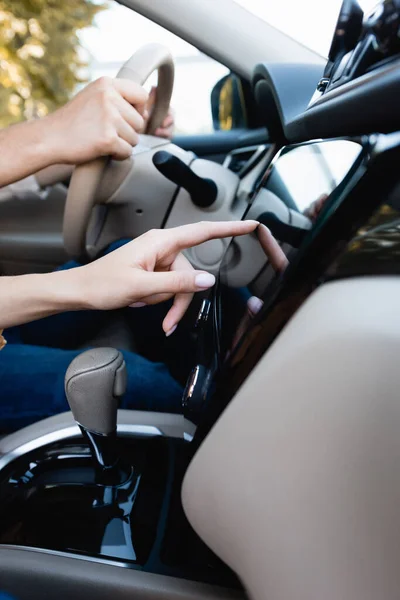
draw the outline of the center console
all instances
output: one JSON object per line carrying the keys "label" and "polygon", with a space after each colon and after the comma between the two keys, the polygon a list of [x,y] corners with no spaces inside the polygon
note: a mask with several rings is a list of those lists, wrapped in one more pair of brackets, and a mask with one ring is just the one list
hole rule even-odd
{"label": "center console", "polygon": [[[180,498],[182,479],[192,456],[192,448],[189,442],[175,432],[164,435],[162,429],[154,426],[123,427],[117,436],[117,398],[124,393],[126,380],[125,366],[121,353],[108,347],[85,352],[72,362],[66,374],[65,386],[67,396],[76,424],[53,432],[51,443],[48,434],[36,440],[30,451],[15,450],[1,459],[3,467],[0,472],[0,547],[26,548],[34,552],[42,551],[126,568],[226,586],[230,588],[241,587],[235,576],[201,541],[190,526],[184,515]],[[169,416],[158,415],[167,426]]]}

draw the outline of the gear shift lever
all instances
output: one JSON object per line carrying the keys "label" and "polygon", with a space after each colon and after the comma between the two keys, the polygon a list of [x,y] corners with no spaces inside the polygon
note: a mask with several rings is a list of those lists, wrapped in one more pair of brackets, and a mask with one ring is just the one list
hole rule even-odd
{"label": "gear shift lever", "polygon": [[69,405],[76,421],[89,444],[95,465],[98,482],[108,485],[120,483],[123,475],[119,467],[119,457],[116,444],[116,430],[118,398],[125,393],[127,381],[126,367],[122,354],[113,348],[99,348],[86,351],[73,360],[67,370],[65,377],[65,390]]}

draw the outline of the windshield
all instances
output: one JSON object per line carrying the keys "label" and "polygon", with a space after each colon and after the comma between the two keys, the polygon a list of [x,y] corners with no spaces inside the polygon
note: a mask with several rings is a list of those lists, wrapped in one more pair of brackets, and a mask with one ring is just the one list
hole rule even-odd
{"label": "windshield", "polygon": [[[317,53],[326,57],[328,54],[335,26],[341,6],[343,0],[240,0],[233,0],[250,12]],[[378,0],[359,0],[360,7],[366,12],[376,5]]]}

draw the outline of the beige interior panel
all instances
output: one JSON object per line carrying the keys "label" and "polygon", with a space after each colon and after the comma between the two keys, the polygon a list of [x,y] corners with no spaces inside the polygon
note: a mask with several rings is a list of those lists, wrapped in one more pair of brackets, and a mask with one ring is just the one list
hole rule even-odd
{"label": "beige interior panel", "polygon": [[237,600],[245,598],[242,593],[191,581],[111,565],[109,561],[99,563],[62,553],[41,551],[0,545],[0,582],[2,590],[11,594],[20,600],[94,600]]}
{"label": "beige interior panel", "polygon": [[207,544],[238,573],[254,600],[398,600],[400,587],[400,403],[399,399],[400,377],[400,279],[395,277],[355,279],[325,284],[315,292],[297,313],[246,381],[199,450],[187,472],[183,487],[183,504],[191,524]]}
{"label": "beige interior panel", "polygon": [[[183,150],[175,145],[150,136],[143,136],[139,150],[132,157],[128,174],[107,203],[112,206],[104,221],[102,213],[98,213],[98,222],[93,218],[88,238],[94,240],[91,245],[93,255],[118,238],[134,238],[153,228],[161,227],[172,201],[173,207],[164,226],[168,228],[205,220],[218,221],[241,219],[247,205],[245,198],[235,201],[239,180],[235,173],[214,162],[201,159],[194,159],[194,154]],[[218,186],[218,195],[214,204],[208,208],[199,208],[192,201],[187,191],[181,188],[174,200],[177,187],[156,169],[151,158],[160,148],[153,140],[158,140],[158,144],[162,144],[162,149],[175,155],[192,169],[198,176],[211,178]],[[187,256],[195,268],[216,272],[229,241],[214,240],[187,251]],[[107,190],[108,182],[106,173],[102,186],[103,190]],[[108,195],[103,191],[105,199]],[[96,230],[102,233],[96,235]],[[148,141],[153,141],[151,146]]]}
{"label": "beige interior panel", "polygon": [[60,184],[53,187],[48,194],[43,195],[38,191],[27,192],[18,196],[9,194],[8,198],[0,202],[0,273],[8,275],[51,270],[68,259],[63,243],[61,231],[66,195],[66,188]]}
{"label": "beige interior panel", "polygon": [[130,7],[165,27],[239,74],[249,78],[254,67],[258,62],[292,62],[295,55],[297,62],[323,64],[324,60],[306,47],[259,19],[231,0],[189,0],[167,0],[169,2],[141,0],[123,0],[123,4]]}
{"label": "beige interior panel", "polygon": [[[87,237],[94,240],[91,245],[95,253],[117,239],[126,238],[134,238],[153,228],[160,228],[162,224],[166,213],[176,190],[176,186],[159,172],[153,164],[152,157],[159,150],[165,150],[174,154],[188,165],[192,159],[194,155],[164,140],[150,136],[141,136],[141,146],[135,148],[131,161],[131,167],[129,172],[114,194],[108,200],[108,204],[113,205],[108,212],[105,222],[101,224],[101,233],[97,237],[92,233],[100,225],[92,223]],[[101,187],[106,189],[108,185],[107,175]]]}
{"label": "beige interior panel", "polygon": [[[178,194],[171,212],[166,224],[167,228],[206,220],[217,221],[230,221],[236,219],[241,219],[246,207],[245,200],[234,202],[239,182],[239,178],[236,174],[217,163],[202,159],[197,159],[190,163],[192,171],[201,177],[209,178],[217,184],[218,190],[217,198],[210,208],[200,208],[193,203],[190,196],[186,190],[181,188]],[[205,269],[211,272],[217,272],[229,241],[225,240],[212,240],[185,252],[187,256],[196,269]]]}

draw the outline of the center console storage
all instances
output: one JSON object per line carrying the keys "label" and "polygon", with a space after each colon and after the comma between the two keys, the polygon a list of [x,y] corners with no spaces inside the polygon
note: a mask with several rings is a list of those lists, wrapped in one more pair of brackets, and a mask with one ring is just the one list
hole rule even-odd
{"label": "center console storage", "polygon": [[0,544],[36,548],[75,555],[130,568],[233,587],[240,585],[232,572],[200,540],[187,521],[181,505],[180,494],[182,479],[191,455],[190,444],[182,440],[160,436],[140,436],[118,439],[119,452],[123,459],[126,477],[119,485],[109,486],[97,483],[90,451],[84,440],[74,439],[58,442],[39,448],[12,461],[0,472]]}

